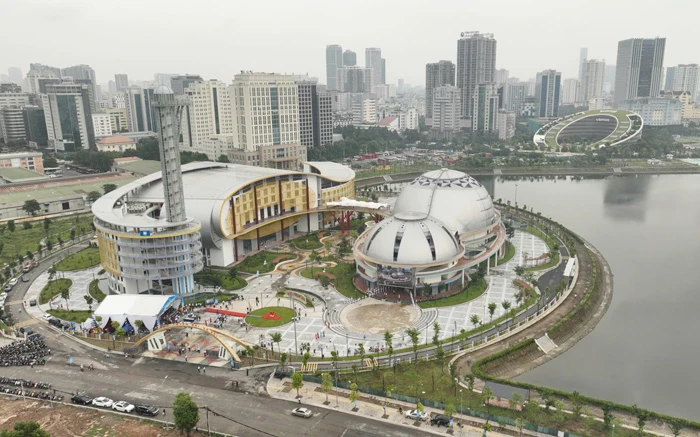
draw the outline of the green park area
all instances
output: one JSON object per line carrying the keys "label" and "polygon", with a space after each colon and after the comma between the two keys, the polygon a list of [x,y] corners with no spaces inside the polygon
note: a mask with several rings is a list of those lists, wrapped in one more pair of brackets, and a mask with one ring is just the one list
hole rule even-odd
{"label": "green park area", "polygon": [[630,112],[622,110],[615,110],[605,109],[597,111],[587,111],[583,114],[577,115],[565,120],[560,121],[558,124],[550,128],[545,135],[545,142],[548,147],[556,148],[560,145],[557,141],[557,135],[570,124],[586,117],[598,115],[602,116],[605,115],[617,118],[617,128],[611,134],[600,140],[595,142],[593,146],[599,145],[609,141],[613,141],[626,132],[631,123],[627,116]]}
{"label": "green park area", "polygon": [[325,275],[323,267],[310,267],[301,271],[301,275],[306,278],[313,279],[318,279],[325,282],[324,277],[328,278],[327,274],[334,276],[334,280],[329,279],[329,283],[333,282],[338,292],[349,298],[356,298],[360,296],[360,293],[353,284],[352,279],[355,273],[355,269],[353,263],[338,262],[335,266],[325,268]]}
{"label": "green park area", "polygon": [[56,271],[70,271],[81,270],[100,264],[100,258],[99,249],[95,247],[88,247],[79,251],[64,258],[56,264]]}
{"label": "green park area", "polygon": [[46,177],[42,175],[30,170],[18,167],[11,168],[4,168],[0,169],[0,178],[4,179],[9,183],[33,179],[41,179]]}
{"label": "green park area", "polygon": [[99,280],[96,279],[92,281],[91,282],[89,286],[89,293],[92,298],[98,302],[98,303],[103,301],[106,296],[101,290],[99,287]]}
{"label": "green park area", "polygon": [[74,238],[87,232],[91,232],[92,216],[89,216],[76,216],[69,219],[55,220],[50,220],[47,228],[45,219],[29,222],[30,227],[26,227],[21,223],[10,221],[0,226],[0,264],[17,262],[19,255],[26,256],[27,252],[37,252],[40,242],[47,237],[51,247],[55,247],[61,243],[71,242],[71,234]]}
{"label": "green park area", "polygon": [[[274,306],[272,307],[267,307],[256,310],[250,313],[245,319],[248,324],[257,327],[266,328],[279,326],[290,322],[292,318],[296,315],[294,310],[286,307],[278,307]],[[262,316],[273,312],[276,316],[280,316],[280,318],[276,320],[263,318]]]}
{"label": "green park area", "polygon": [[498,265],[501,265],[511,260],[515,254],[516,252],[514,245],[508,241],[506,241],[505,246],[506,244],[506,249],[504,257],[500,258],[498,261]]}
{"label": "green park area", "polygon": [[303,250],[312,250],[321,248],[324,245],[319,241],[318,234],[310,234],[305,236],[299,237],[290,241],[290,245],[298,249]]}
{"label": "green park area", "polygon": [[247,281],[241,277],[237,275],[232,276],[232,275],[219,272],[209,271],[204,271],[195,274],[194,278],[196,283],[202,286],[208,286],[219,287],[227,291],[231,291],[243,288],[247,285]]}
{"label": "green park area", "polygon": [[418,305],[422,308],[434,308],[461,304],[472,300],[482,295],[487,287],[487,282],[483,277],[470,282],[463,290],[456,294],[451,296],[433,300],[419,302]]}
{"label": "green park area", "polygon": [[39,304],[43,305],[47,303],[53,298],[58,295],[60,295],[69,289],[72,284],[72,280],[63,278],[50,281],[41,291],[39,297]]}
{"label": "green park area", "polygon": [[286,260],[294,259],[295,255],[287,253],[283,253],[263,251],[246,257],[245,260],[238,265],[239,270],[247,273],[256,274],[257,272],[262,273],[267,273],[272,271],[277,263]]}
{"label": "green park area", "polygon": [[84,310],[57,310],[48,310],[47,312],[55,317],[65,321],[69,321],[74,322],[81,323],[88,319],[92,317],[92,311]]}

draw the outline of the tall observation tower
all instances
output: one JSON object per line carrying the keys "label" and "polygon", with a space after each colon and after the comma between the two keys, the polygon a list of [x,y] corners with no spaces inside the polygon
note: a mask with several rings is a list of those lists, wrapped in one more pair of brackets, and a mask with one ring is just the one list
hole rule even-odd
{"label": "tall observation tower", "polygon": [[179,136],[180,122],[180,116],[188,102],[177,99],[172,90],[162,84],[154,92],[152,104],[156,117],[156,130],[158,134],[158,139],[164,195],[164,200],[167,216],[167,221],[171,223],[180,223],[186,221],[186,216],[181,167],[180,155],[177,143]]}

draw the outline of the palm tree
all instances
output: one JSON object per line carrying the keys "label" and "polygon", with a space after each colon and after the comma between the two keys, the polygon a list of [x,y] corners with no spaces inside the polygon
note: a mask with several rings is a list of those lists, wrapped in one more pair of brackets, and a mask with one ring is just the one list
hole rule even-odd
{"label": "palm tree", "polygon": [[511,309],[511,305],[510,301],[506,300],[505,300],[501,302],[501,306],[503,309],[505,314],[508,315],[509,311],[510,307]]}
{"label": "palm tree", "polygon": [[393,344],[392,339],[393,341],[393,336],[389,331],[385,331],[384,336],[385,343],[386,343],[389,360],[389,364],[391,364],[391,360],[393,352]]}
{"label": "palm tree", "polygon": [[490,318],[490,324],[492,321],[492,319],[496,309],[497,309],[497,304],[494,302],[492,302],[488,304],[488,310]]}
{"label": "palm tree", "polygon": [[481,322],[479,316],[475,314],[473,314],[470,318],[470,322],[473,324],[475,329]]}
{"label": "palm tree", "polygon": [[525,266],[527,266],[528,262],[529,253],[526,251],[524,251],[523,254],[523,261]]}
{"label": "palm tree", "polygon": [[410,328],[405,331],[407,335],[409,335],[410,338],[412,343],[412,347],[414,354],[414,360],[417,365],[417,363],[418,358],[417,357],[418,349],[419,337],[420,333],[417,329],[413,328]]}
{"label": "palm tree", "polygon": [[277,343],[278,345],[278,353],[279,351],[279,344],[282,340],[282,334],[278,332],[274,332],[269,334],[273,342],[273,351],[272,349],[273,359],[274,357],[274,343]]}

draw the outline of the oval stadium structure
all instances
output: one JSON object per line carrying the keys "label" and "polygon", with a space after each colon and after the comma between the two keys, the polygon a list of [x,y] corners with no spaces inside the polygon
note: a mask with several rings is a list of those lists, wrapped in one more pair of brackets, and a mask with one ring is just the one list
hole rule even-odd
{"label": "oval stadium structure", "polygon": [[613,146],[627,142],[634,142],[640,137],[644,123],[642,117],[636,113],[630,111],[614,109],[601,109],[581,112],[560,118],[550,122],[540,128],[534,136],[533,140],[536,146],[540,147],[557,149],[568,142],[585,143],[586,148],[598,148],[606,146]]}

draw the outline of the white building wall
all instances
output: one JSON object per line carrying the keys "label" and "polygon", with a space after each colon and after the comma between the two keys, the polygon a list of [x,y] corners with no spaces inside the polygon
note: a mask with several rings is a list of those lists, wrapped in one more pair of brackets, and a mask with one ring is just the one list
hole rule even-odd
{"label": "white building wall", "polygon": [[96,138],[109,136],[112,135],[111,122],[111,118],[109,114],[105,113],[95,113],[91,115],[93,124],[94,134]]}

